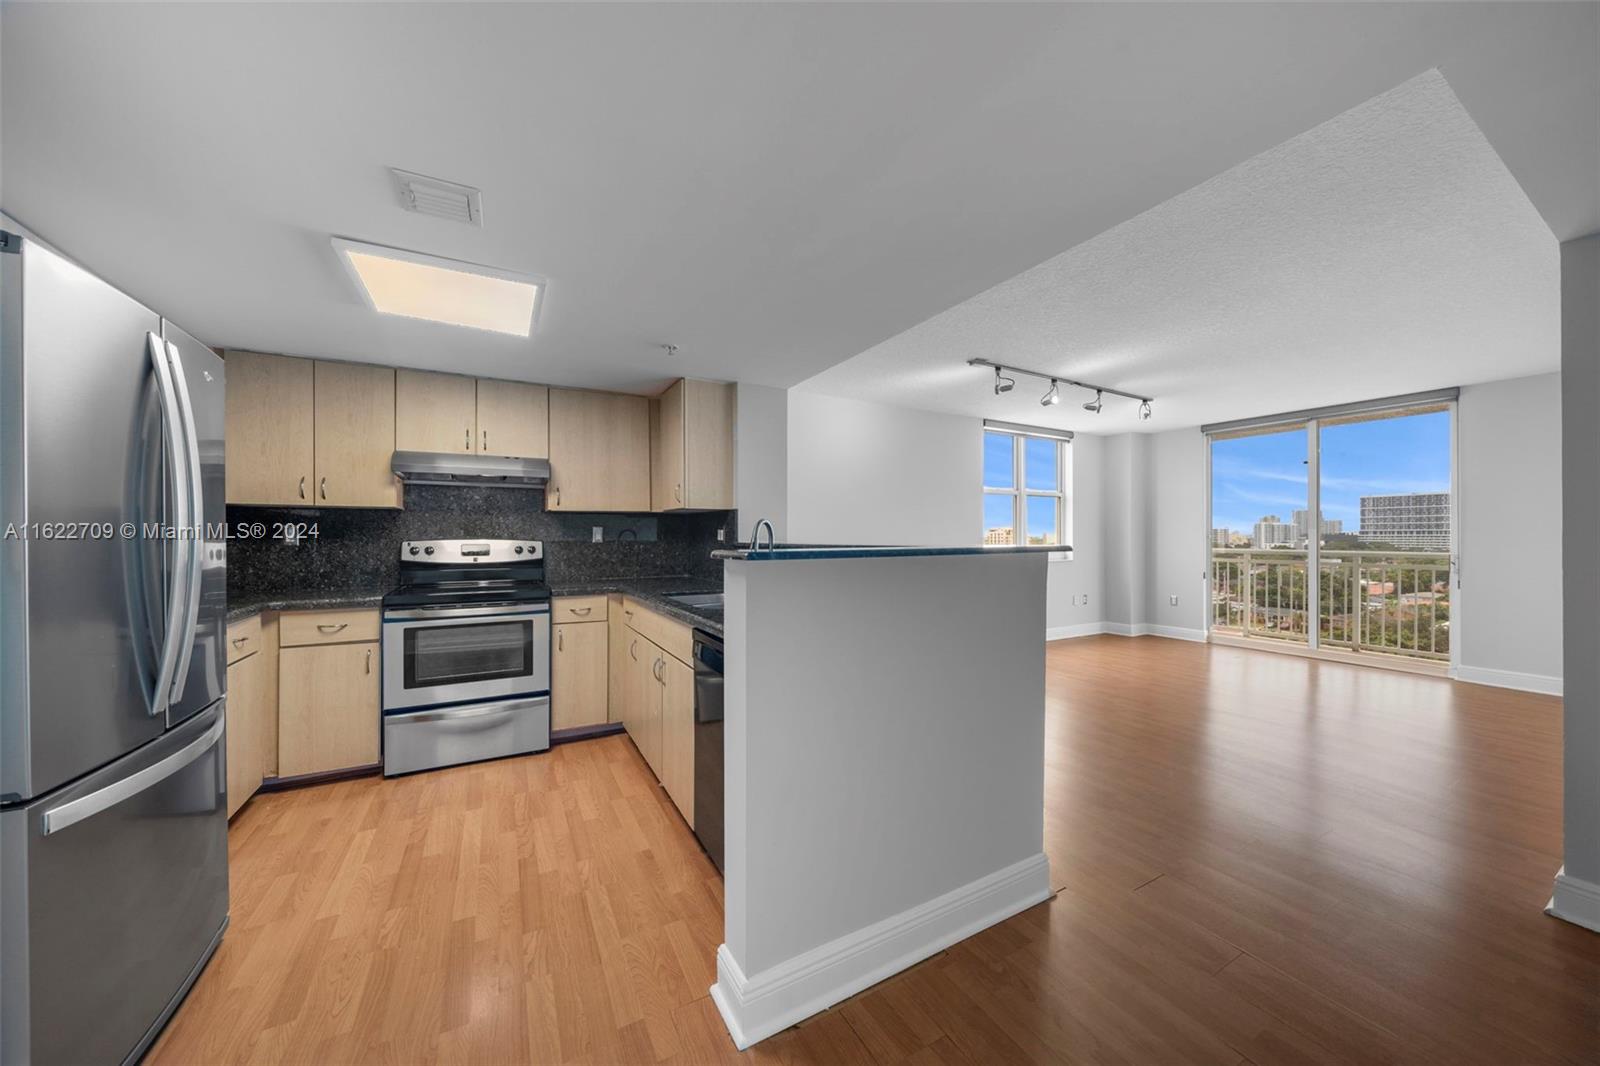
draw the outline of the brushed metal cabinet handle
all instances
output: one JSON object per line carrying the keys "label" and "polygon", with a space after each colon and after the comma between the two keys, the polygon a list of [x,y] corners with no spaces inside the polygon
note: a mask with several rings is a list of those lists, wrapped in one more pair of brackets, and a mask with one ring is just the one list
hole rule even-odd
{"label": "brushed metal cabinet handle", "polygon": [[681,482],[675,486],[674,494],[676,502],[683,503],[682,488]]}
{"label": "brushed metal cabinet handle", "polygon": [[306,476],[302,475],[299,480],[299,498],[303,500],[306,498]]}
{"label": "brushed metal cabinet handle", "polygon": [[336,633],[346,629],[349,623],[342,623],[338,624],[317,624],[317,629],[322,632],[327,633]]}
{"label": "brushed metal cabinet handle", "polygon": [[557,637],[557,651],[564,651],[564,632],[558,628]]}
{"label": "brushed metal cabinet handle", "polygon": [[366,650],[365,661],[365,670],[366,674],[370,675],[372,671],[372,651],[370,648]]}
{"label": "brushed metal cabinet handle", "polygon": [[488,452],[487,434],[487,430],[486,428],[481,431],[481,450],[486,453]]}
{"label": "brushed metal cabinet handle", "polygon": [[635,638],[630,647],[630,656],[635,661],[639,660],[636,653],[638,640]]}
{"label": "brushed metal cabinet handle", "polygon": [[571,613],[581,616],[586,616],[591,613],[592,609],[591,607],[584,607],[580,608],[570,608]]}
{"label": "brushed metal cabinet handle", "polygon": [[326,487],[327,481],[326,475],[320,479],[320,491],[321,499],[325,501],[327,497]]}
{"label": "brushed metal cabinet handle", "polygon": [[465,429],[464,449],[469,452],[471,451],[471,439],[470,441],[471,428]]}
{"label": "brushed metal cabinet handle", "polygon": [[232,638],[231,643],[233,646],[237,647],[246,642],[250,638],[246,637],[240,637],[236,638]]}

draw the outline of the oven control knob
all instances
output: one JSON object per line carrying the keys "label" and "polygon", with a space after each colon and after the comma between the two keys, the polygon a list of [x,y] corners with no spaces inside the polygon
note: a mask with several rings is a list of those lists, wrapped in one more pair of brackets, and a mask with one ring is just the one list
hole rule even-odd
{"label": "oven control knob", "polygon": [[430,556],[434,554],[435,549],[431,546],[428,546],[423,549],[425,554]]}
{"label": "oven control knob", "polygon": [[523,553],[524,549],[521,545],[517,545],[514,549],[515,554],[519,555]]}
{"label": "oven control knob", "polygon": [[413,556],[418,555],[421,549],[414,545],[409,548],[409,554]]}

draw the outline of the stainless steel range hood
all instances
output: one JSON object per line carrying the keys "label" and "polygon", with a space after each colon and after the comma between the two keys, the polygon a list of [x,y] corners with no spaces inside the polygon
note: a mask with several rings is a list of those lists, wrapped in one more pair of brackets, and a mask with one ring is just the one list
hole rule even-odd
{"label": "stainless steel range hood", "polygon": [[447,485],[533,489],[545,487],[552,469],[547,459],[514,458],[484,455],[407,451],[394,451],[392,461],[392,469],[397,478],[405,484],[420,485]]}

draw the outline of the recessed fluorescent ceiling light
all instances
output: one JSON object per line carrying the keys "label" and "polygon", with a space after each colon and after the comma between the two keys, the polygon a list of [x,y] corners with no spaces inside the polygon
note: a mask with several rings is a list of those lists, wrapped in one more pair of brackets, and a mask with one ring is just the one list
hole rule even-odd
{"label": "recessed fluorescent ceiling light", "polygon": [[333,245],[367,303],[379,312],[526,337],[530,336],[546,286],[543,279],[464,262],[333,237]]}

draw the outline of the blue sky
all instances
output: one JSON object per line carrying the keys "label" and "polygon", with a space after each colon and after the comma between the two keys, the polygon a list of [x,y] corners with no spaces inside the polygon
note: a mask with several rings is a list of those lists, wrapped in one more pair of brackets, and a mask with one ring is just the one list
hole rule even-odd
{"label": "blue sky", "polygon": [[[1450,412],[1440,412],[1325,427],[1322,432],[1322,505],[1324,518],[1343,520],[1346,532],[1354,532],[1359,524],[1359,496],[1376,494],[1450,491]],[[1250,532],[1258,519],[1274,513],[1287,523],[1293,510],[1307,508],[1307,436],[1303,430],[1219,441],[1212,444],[1212,527]]]}

